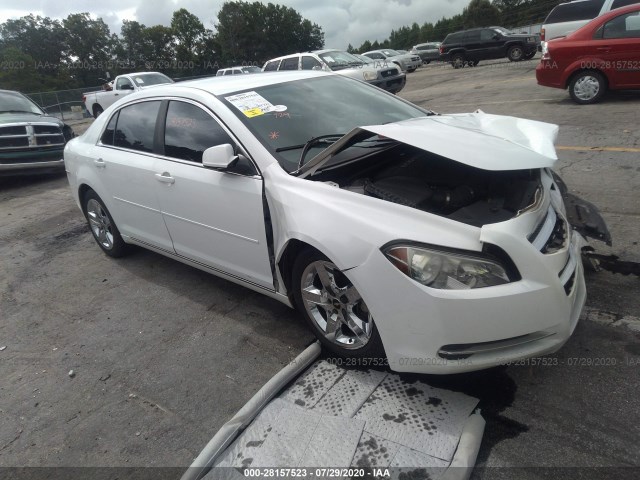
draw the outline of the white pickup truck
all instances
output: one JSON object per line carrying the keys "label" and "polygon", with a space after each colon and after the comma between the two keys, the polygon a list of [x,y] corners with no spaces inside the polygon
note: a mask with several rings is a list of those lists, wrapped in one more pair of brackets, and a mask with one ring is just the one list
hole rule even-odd
{"label": "white pickup truck", "polygon": [[96,118],[107,108],[121,98],[133,92],[152,86],[170,83],[174,83],[172,79],[161,73],[157,72],[141,72],[117,76],[114,81],[103,85],[103,91],[83,93],[83,101],[88,111]]}

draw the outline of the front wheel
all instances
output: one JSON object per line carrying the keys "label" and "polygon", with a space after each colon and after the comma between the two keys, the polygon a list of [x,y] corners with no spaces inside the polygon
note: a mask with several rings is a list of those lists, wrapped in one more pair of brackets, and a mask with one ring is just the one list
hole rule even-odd
{"label": "front wheel", "polygon": [[580,72],[573,77],[569,85],[569,92],[572,99],[579,104],[590,104],[598,102],[604,94],[606,90],[606,82],[604,76],[599,72],[592,70],[586,70]]}
{"label": "front wheel", "polygon": [[507,57],[510,61],[514,62],[521,61],[524,57],[524,51],[522,47],[518,45],[517,45],[510,47],[507,53]]}
{"label": "front wheel", "polygon": [[111,216],[100,197],[92,189],[85,194],[83,201],[83,210],[94,238],[102,250],[108,255],[112,257],[120,257],[128,253],[129,247],[122,238]]}
{"label": "front wheel", "polygon": [[529,53],[524,55],[524,60],[530,60],[535,56],[537,52],[535,51]]}
{"label": "front wheel", "polygon": [[385,358],[381,340],[368,307],[358,291],[343,272],[332,262],[315,250],[306,250],[296,260],[293,270],[293,293],[296,306],[303,315],[320,342],[333,353],[343,357],[370,358]]}

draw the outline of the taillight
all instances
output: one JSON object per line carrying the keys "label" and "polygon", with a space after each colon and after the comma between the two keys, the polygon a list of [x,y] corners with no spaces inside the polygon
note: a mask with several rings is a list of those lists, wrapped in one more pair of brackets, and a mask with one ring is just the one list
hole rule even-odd
{"label": "taillight", "polygon": [[83,94],[82,99],[83,103],[87,102],[86,101],[86,96],[84,95]]}
{"label": "taillight", "polygon": [[541,41],[544,41],[545,39],[545,30],[546,29],[542,28],[541,27],[540,36]]}
{"label": "taillight", "polygon": [[443,46],[440,46],[439,49],[439,53],[442,54],[444,53],[444,49]]}

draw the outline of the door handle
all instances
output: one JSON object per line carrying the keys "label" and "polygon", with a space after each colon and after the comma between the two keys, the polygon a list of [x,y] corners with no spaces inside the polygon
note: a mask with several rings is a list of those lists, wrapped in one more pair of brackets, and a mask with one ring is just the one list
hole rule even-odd
{"label": "door handle", "polygon": [[99,159],[94,160],[94,164],[99,168],[104,168],[106,167],[106,163],[105,162],[102,158],[97,158]]}
{"label": "door handle", "polygon": [[597,47],[598,52],[599,51],[603,51],[606,52],[611,50],[611,47],[607,46],[602,46],[604,47]]}
{"label": "door handle", "polygon": [[118,96],[120,94],[118,93],[114,93],[114,96]]}
{"label": "door handle", "polygon": [[175,180],[173,176],[172,178],[168,172],[163,172],[162,174],[157,173],[155,176],[157,180],[163,183],[170,184],[174,184]]}

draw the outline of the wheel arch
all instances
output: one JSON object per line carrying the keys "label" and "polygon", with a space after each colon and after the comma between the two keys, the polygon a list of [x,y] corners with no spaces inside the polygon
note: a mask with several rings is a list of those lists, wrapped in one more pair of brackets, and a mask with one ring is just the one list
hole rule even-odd
{"label": "wheel arch", "polygon": [[609,80],[606,72],[601,69],[597,68],[581,68],[580,66],[576,66],[578,67],[570,71],[563,83],[565,89],[568,89],[570,84],[575,77],[582,72],[589,71],[593,71],[598,73],[602,75],[606,84],[606,88],[609,89]]}
{"label": "wheel arch", "polygon": [[314,250],[329,258],[322,250],[311,244],[297,238],[292,238],[287,242],[278,258],[277,265],[278,273],[282,281],[287,296],[293,301],[292,295],[293,269],[296,260],[301,253],[307,250]]}
{"label": "wheel arch", "polygon": [[86,194],[90,191],[95,191],[90,186],[85,183],[82,183],[78,188],[78,198],[84,213],[84,201],[83,201]]}

